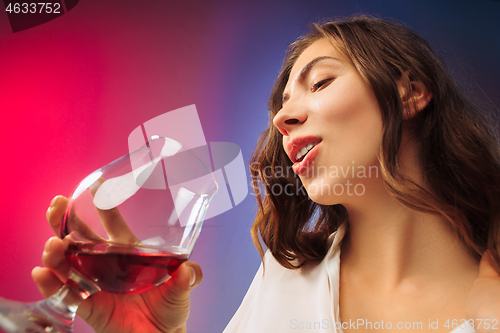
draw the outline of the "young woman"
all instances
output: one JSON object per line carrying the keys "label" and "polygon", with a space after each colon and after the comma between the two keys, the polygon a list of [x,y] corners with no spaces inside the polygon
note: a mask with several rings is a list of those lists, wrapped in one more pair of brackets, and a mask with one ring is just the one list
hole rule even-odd
{"label": "young woman", "polygon": [[[363,16],[314,26],[311,32],[291,45],[270,99],[271,126],[262,135],[251,165],[256,190],[260,195],[260,210],[252,230],[255,243],[263,257],[263,262],[242,304],[225,332],[327,332],[378,331],[382,329],[403,329],[407,331],[464,332],[497,332],[500,328],[500,278],[498,274],[500,213],[500,151],[497,139],[484,114],[466,99],[438,57],[421,37],[406,27],[382,20]],[[195,263],[185,263],[166,284],[141,295],[122,296],[102,292],[90,297],[78,311],[97,332],[183,332],[189,311],[189,293],[201,280],[201,270]],[[63,244],[58,238],[50,238],[43,256],[45,267],[34,270],[33,275],[41,291],[47,296],[56,291],[67,274]],[[66,198],[56,197],[48,211],[48,220],[56,230],[66,205]],[[265,255],[261,241],[268,249]]]}

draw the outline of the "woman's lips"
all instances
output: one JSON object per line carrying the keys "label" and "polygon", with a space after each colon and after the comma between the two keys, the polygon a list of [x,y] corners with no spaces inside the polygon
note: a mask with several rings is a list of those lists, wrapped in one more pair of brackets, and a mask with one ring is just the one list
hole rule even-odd
{"label": "woman's lips", "polygon": [[292,169],[297,175],[302,176],[307,176],[308,171],[310,168],[312,164],[318,153],[321,142],[315,146],[305,155],[303,160],[299,162],[295,162],[292,166]]}
{"label": "woman's lips", "polygon": [[292,163],[298,162],[297,159],[297,153],[299,153],[303,148],[308,146],[309,144],[316,145],[322,141],[320,138],[314,136],[308,135],[310,136],[305,136],[297,137],[288,142],[284,148]]}

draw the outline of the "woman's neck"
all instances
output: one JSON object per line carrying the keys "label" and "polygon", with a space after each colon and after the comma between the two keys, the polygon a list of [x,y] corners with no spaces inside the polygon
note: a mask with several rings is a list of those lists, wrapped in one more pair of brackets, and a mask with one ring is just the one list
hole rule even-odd
{"label": "woman's neck", "polygon": [[384,189],[367,197],[358,205],[346,206],[349,213],[349,229],[342,243],[342,264],[345,271],[356,272],[356,276],[360,278],[369,278],[372,283],[387,290],[395,289],[403,283],[428,283],[428,277],[434,280],[450,276],[468,274],[472,277],[477,268],[477,262],[451,227],[448,222],[439,216],[434,214],[423,213],[411,210],[390,196]]}

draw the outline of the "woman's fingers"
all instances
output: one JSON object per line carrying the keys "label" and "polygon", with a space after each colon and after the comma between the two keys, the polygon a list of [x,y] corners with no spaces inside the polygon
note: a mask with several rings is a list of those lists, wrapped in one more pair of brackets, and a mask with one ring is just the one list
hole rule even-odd
{"label": "woman's fingers", "polygon": [[69,265],[65,258],[66,246],[60,238],[56,237],[52,237],[46,242],[43,254],[42,255],[42,261],[45,266],[53,271],[56,276],[62,281],[66,281],[68,276],[69,270]]}
{"label": "woman's fingers", "polygon": [[57,292],[61,288],[63,284],[59,278],[49,269],[44,267],[35,267],[32,271],[32,277],[41,293],[45,298],[49,297]]}
{"label": "woman's fingers", "polygon": [[201,283],[203,279],[203,274],[200,266],[193,262],[184,262],[177,270],[172,277],[173,283],[174,288],[178,288],[180,292],[190,291]]}
{"label": "woman's fingers", "polygon": [[[46,216],[47,220],[52,228],[56,235],[60,235],[60,227],[65,215],[67,207],[69,203],[69,199],[63,196],[57,195],[52,201],[47,211]],[[99,242],[105,240],[95,233],[72,209],[67,222],[72,230],[80,237],[89,240],[93,240]]]}
{"label": "woman's fingers", "polygon": [[186,262],[179,266],[179,267],[169,280],[160,288],[163,297],[166,302],[163,306],[170,307],[173,305],[183,305],[187,302],[189,305],[189,295],[192,290],[193,289],[200,284],[203,278],[202,270],[198,264],[191,262]]}
{"label": "woman's fingers", "polygon": [[[113,208],[105,210],[100,209],[96,207],[99,216],[106,232],[108,234],[111,241],[123,244],[136,244],[141,242],[133,233],[117,208]],[[106,182],[105,178],[101,177],[95,182],[89,186],[89,190],[92,196],[94,197],[100,186]]]}
{"label": "woman's fingers", "polygon": [[121,214],[117,208],[113,208],[109,210],[105,210],[97,209],[97,211],[107,234],[108,234],[111,241],[123,244],[139,244],[140,240],[135,236],[123,218]]}
{"label": "woman's fingers", "polygon": [[[126,222],[117,208],[113,208],[108,210],[103,210],[96,208],[103,226],[111,241],[124,244],[136,244],[141,242],[130,229]],[[65,196],[57,195],[51,202],[46,214],[46,218],[56,235],[60,235],[60,227],[64,217],[69,201]],[[67,222],[73,231],[83,238],[96,241],[105,241],[102,237],[98,235],[80,218],[76,212],[72,209]],[[99,188],[106,180],[101,177],[88,188],[93,197]]]}
{"label": "woman's fingers", "polygon": [[47,220],[54,231],[56,235],[59,235],[60,225],[62,223],[63,219],[68,203],[68,199],[63,196],[59,195],[52,200],[48,209],[46,215]]}
{"label": "woman's fingers", "polygon": [[201,283],[203,276],[200,266],[192,262],[184,262],[166,283],[142,295],[152,313],[154,320],[157,326],[168,332],[184,327],[189,315],[190,307],[189,295],[192,290]]}

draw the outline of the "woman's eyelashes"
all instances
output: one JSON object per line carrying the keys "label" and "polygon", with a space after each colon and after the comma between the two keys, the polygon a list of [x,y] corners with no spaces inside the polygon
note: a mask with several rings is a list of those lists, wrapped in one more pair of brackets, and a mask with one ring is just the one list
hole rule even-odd
{"label": "woman's eyelashes", "polygon": [[[317,81],[311,85],[311,92],[315,92],[325,88],[326,87],[333,81],[336,79],[333,76]],[[282,106],[281,106],[283,109],[285,102],[286,102],[290,99],[290,95],[286,94],[283,94],[281,102]],[[303,83],[307,90],[307,87],[309,83],[305,82]]]}
{"label": "woman's eyelashes", "polygon": [[327,79],[323,79],[314,83],[311,88],[311,92],[315,92],[320,90],[324,88],[334,80],[334,78],[325,78]]}

